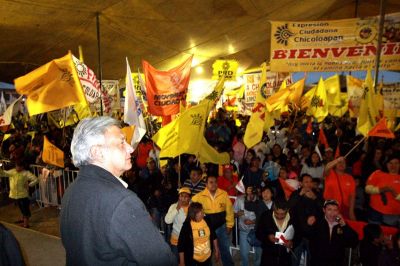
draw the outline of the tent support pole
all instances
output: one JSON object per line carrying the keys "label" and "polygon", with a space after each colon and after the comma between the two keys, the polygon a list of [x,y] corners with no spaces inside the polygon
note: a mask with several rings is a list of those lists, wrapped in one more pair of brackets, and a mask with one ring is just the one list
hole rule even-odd
{"label": "tent support pole", "polygon": [[[98,76],[100,84],[100,88],[101,92],[103,90],[102,83],[102,72],[101,55],[100,36],[100,25],[99,18],[100,14],[98,11],[96,14],[96,23],[97,39],[97,43],[98,61]],[[103,116],[103,108],[102,93],[100,96],[100,115]]]}
{"label": "tent support pole", "polygon": [[374,89],[375,93],[377,92],[377,88],[379,71],[380,60],[381,54],[382,44],[382,40],[383,30],[385,18],[385,9],[384,11],[385,4],[385,0],[380,0],[380,7],[379,24],[378,41],[377,46],[377,50],[375,64],[375,72],[374,85]]}

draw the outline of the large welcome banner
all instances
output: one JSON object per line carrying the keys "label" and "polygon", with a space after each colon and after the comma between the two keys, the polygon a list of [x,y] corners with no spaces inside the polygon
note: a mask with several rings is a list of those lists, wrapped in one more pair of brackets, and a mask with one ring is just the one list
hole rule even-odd
{"label": "large welcome banner", "polygon": [[[261,72],[257,72],[255,73],[251,73],[243,75],[245,90],[245,95],[244,108],[246,114],[251,114],[251,111],[256,100],[256,97],[259,90],[260,80],[261,76]],[[267,98],[273,94],[281,85],[285,79],[288,85],[292,83],[292,79],[290,73],[279,73],[266,71],[266,86],[264,87],[262,92],[265,98]]]}
{"label": "large welcome banner", "polygon": [[384,111],[386,116],[390,118],[399,117],[400,117],[400,83],[395,83],[393,84],[384,84],[382,88],[382,92],[384,99]]}
{"label": "large welcome banner", "polygon": [[[369,17],[362,19],[357,18],[353,19],[322,21],[287,22],[279,21],[275,21],[271,22],[271,44],[270,63],[271,71],[278,72],[292,72],[305,71],[310,72],[366,70],[369,68],[374,68],[377,49],[378,32],[379,17]],[[394,13],[385,15],[382,44],[380,69],[391,70],[400,70],[400,13]]]}

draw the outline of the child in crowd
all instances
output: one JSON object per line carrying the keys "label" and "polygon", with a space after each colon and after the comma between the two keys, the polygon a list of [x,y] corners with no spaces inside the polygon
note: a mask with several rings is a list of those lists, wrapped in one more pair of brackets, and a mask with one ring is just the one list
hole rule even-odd
{"label": "child in crowd", "polygon": [[38,182],[38,178],[29,171],[25,170],[23,160],[17,160],[15,168],[8,170],[0,170],[0,175],[4,176],[9,177],[10,188],[9,197],[16,200],[22,214],[22,220],[16,222],[23,223],[23,227],[28,228],[29,226],[29,218],[31,215],[29,203],[30,203],[28,196],[29,196],[29,192],[28,187],[33,187]]}

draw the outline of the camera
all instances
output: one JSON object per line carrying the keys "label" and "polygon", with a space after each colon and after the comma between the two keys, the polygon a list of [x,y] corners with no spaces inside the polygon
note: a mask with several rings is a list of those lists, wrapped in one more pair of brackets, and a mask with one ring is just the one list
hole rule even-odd
{"label": "camera", "polygon": [[338,215],[335,219],[336,222],[339,222],[341,219]]}

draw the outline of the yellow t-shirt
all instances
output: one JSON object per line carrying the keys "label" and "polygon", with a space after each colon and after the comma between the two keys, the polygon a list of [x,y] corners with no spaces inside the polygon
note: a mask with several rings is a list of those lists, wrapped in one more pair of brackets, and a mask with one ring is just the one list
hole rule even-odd
{"label": "yellow t-shirt", "polygon": [[193,259],[199,262],[203,262],[207,260],[211,255],[210,238],[210,230],[203,218],[203,220],[199,222],[197,222],[191,221],[191,224],[193,236],[193,244],[194,246]]}

